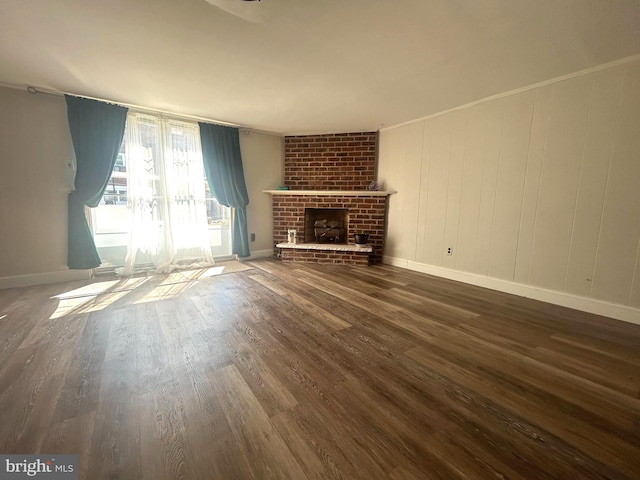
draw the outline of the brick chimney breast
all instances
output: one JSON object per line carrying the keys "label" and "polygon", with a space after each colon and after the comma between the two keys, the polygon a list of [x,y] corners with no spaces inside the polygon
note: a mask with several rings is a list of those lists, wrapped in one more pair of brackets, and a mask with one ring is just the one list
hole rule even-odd
{"label": "brick chimney breast", "polygon": [[285,152],[284,156],[285,176],[285,185],[292,190],[366,190],[370,183],[375,180],[375,173],[377,138],[377,132],[359,132],[318,135],[292,136],[285,137]]}

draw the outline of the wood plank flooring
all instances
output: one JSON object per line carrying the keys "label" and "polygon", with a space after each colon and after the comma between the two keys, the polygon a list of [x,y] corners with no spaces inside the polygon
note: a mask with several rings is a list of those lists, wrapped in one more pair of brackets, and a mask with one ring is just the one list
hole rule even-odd
{"label": "wood plank flooring", "polygon": [[634,325],[387,266],[360,267],[282,264],[273,259],[245,263],[233,273],[216,276],[205,270],[129,279],[99,278],[90,283],[60,284],[0,291],[0,453],[78,453],[80,478],[93,479],[564,479],[631,479],[640,477],[640,326]]}

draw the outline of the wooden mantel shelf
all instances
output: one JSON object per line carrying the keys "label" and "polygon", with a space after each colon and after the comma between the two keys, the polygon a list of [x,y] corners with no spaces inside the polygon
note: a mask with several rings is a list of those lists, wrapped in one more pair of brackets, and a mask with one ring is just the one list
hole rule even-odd
{"label": "wooden mantel shelf", "polygon": [[358,190],[356,191],[352,190],[348,191],[338,190],[263,190],[264,193],[268,193],[274,195],[283,195],[306,196],[310,195],[317,196],[350,196],[354,197],[365,196],[386,196],[398,193],[395,191],[380,191]]}

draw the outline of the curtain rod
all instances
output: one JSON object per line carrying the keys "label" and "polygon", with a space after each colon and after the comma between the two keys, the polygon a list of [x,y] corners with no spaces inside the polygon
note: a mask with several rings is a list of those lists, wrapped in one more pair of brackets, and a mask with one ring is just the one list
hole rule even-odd
{"label": "curtain rod", "polygon": [[154,113],[171,117],[178,119],[186,119],[200,121],[238,128],[241,133],[248,134],[251,132],[264,133],[274,135],[274,133],[265,131],[257,130],[231,123],[192,115],[175,113],[128,103],[115,101],[108,99],[101,98],[49,89],[46,89],[29,85],[17,85],[0,82],[0,86],[6,87],[19,90],[25,90],[32,95],[42,94],[61,97],[65,95],[69,95],[89,99],[123,106],[140,113]]}

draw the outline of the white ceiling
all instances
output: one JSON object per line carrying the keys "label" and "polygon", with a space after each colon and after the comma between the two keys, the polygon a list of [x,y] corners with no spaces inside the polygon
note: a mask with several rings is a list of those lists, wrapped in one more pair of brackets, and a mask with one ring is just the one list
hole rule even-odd
{"label": "white ceiling", "polygon": [[469,102],[640,53],[640,0],[263,0],[259,3],[224,0],[197,0],[0,0],[0,82],[35,86],[218,120],[261,130],[286,134],[318,133],[375,130],[453,108]]}

